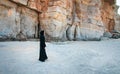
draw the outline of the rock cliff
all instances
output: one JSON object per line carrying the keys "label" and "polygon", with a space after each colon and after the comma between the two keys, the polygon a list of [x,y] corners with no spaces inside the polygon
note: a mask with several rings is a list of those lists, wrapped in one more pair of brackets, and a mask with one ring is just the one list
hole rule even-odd
{"label": "rock cliff", "polygon": [[112,32],[113,30],[117,30],[115,31],[120,32],[120,22],[119,24],[120,19],[118,18],[120,18],[116,12],[118,7],[115,4],[115,0],[71,0],[0,0],[0,39],[8,39],[12,38],[16,39],[19,33],[22,32],[26,38],[38,38],[39,36],[39,31],[41,30],[45,30],[46,39],[49,41],[54,40],[58,40],[62,41],[69,40],[100,40],[104,33],[105,32]]}
{"label": "rock cliff", "polygon": [[20,30],[27,38],[32,38],[37,37],[37,27],[39,22],[38,17],[39,19],[39,13],[43,12],[43,11],[47,10],[47,4],[48,6],[47,2],[49,1],[45,0],[0,0],[0,38],[16,38],[17,34],[19,34]]}
{"label": "rock cliff", "polygon": [[116,5],[115,8],[115,18],[114,16],[115,20],[115,23],[114,30],[120,33],[120,15],[117,13],[118,11],[119,6]]}

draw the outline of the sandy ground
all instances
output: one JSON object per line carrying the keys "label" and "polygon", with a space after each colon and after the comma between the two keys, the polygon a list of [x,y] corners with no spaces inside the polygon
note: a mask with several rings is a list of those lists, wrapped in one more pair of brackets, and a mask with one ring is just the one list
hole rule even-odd
{"label": "sandy ground", "polygon": [[120,74],[120,39],[111,39],[113,40],[95,41],[81,41],[61,42],[55,43],[57,42],[46,43],[47,45],[46,49],[48,57],[48,59],[46,62],[42,62],[38,61],[39,47],[39,42],[35,41],[31,41],[19,42],[18,41],[14,42],[0,42],[0,74]]}

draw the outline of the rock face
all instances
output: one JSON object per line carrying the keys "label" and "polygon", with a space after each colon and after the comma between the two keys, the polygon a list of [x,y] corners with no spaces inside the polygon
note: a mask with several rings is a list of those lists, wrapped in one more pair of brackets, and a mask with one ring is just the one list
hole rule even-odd
{"label": "rock face", "polygon": [[81,0],[82,1],[78,0],[75,0],[75,5],[74,3],[75,7],[75,12],[76,13],[72,14],[76,16],[72,16],[75,18],[72,25],[76,25],[76,29],[75,40],[82,40],[80,39],[85,40],[99,40],[103,34],[104,32],[104,28],[101,18],[100,8],[101,6],[101,0],[83,0],[85,1]]}
{"label": "rock face", "polygon": [[39,12],[43,12],[43,11],[47,10],[49,0],[10,0],[8,1],[12,1],[18,4],[21,4],[29,8]]}
{"label": "rock face", "polygon": [[120,33],[120,15],[116,14],[115,21],[115,25],[114,30]]}
{"label": "rock face", "polygon": [[4,0],[0,0],[0,36],[8,38],[9,37],[14,37],[14,39],[17,33],[20,29],[20,27],[19,29],[20,25],[16,23],[18,21],[16,20],[17,18],[19,23],[19,17],[17,16],[20,16],[16,14],[18,14],[16,11],[17,6],[13,3],[10,2],[6,0],[2,1]]}
{"label": "rock face", "polygon": [[101,12],[102,3],[101,0],[70,0],[71,1],[67,0],[63,1],[64,0],[53,0],[53,1],[51,0],[49,3],[48,9],[47,12],[43,13],[42,12],[41,19],[41,23],[44,28],[45,31],[46,29],[46,33],[50,36],[49,37],[55,38],[54,39],[56,38],[63,39],[63,37],[68,39],[69,40],[98,40],[103,36],[104,30],[104,26],[101,16],[102,15]]}
{"label": "rock face", "polygon": [[120,33],[120,15],[117,13],[118,11],[119,6],[115,5],[117,6],[115,7],[116,9],[115,10],[116,14],[115,12],[115,18],[114,16],[115,20],[115,24],[114,29],[115,31]]}
{"label": "rock face", "polygon": [[[48,40],[52,40],[51,39],[53,40],[66,39],[66,36],[63,35],[66,35],[67,25],[67,19],[68,13],[71,13],[72,11],[67,12],[68,7],[67,4],[69,2],[71,4],[69,0],[63,0],[65,1],[61,0],[52,0],[49,2],[48,9],[44,14],[43,12],[40,16],[41,25],[42,29],[44,29],[46,33]],[[70,10],[73,8],[69,9]]]}
{"label": "rock face", "polygon": [[21,31],[26,37],[24,38],[37,38],[39,35],[39,30],[45,30],[46,39],[49,41],[54,40],[64,40],[62,41],[69,40],[100,40],[104,33],[105,32],[111,32],[114,30],[115,30],[120,33],[120,29],[117,27],[120,27],[119,22],[119,18],[115,12],[117,11],[116,7],[115,6],[115,0],[109,1],[111,0],[0,0],[0,38],[16,38],[16,37]]}
{"label": "rock face", "polygon": [[[39,22],[38,19],[38,12],[40,12],[40,13],[44,10],[46,9],[44,7],[43,10],[39,7],[42,7],[42,5],[35,4],[37,5],[34,4],[36,3],[40,3],[36,1],[40,1],[38,0],[33,0],[35,1],[31,0],[33,1],[29,0],[30,1],[26,0],[9,0],[11,1],[7,0],[0,0],[0,36],[7,38],[16,38],[17,35],[21,30],[23,34],[28,38],[33,38],[38,35],[36,35],[37,33],[37,26]],[[44,4],[44,1],[43,2]]]}
{"label": "rock face", "polygon": [[4,1],[2,0],[1,0],[0,4],[3,1],[3,3],[5,4],[3,5],[1,4],[0,6],[0,15],[1,13],[0,20],[0,29],[1,27],[0,31],[0,35],[3,36],[11,37],[16,38],[16,35],[21,31],[28,37],[33,37],[35,33],[35,26],[36,26],[38,22],[37,19],[38,17],[36,12],[32,11],[27,8],[20,6],[20,7],[6,0],[4,0]]}
{"label": "rock face", "polygon": [[101,15],[103,22],[103,23],[105,27],[105,30],[111,32],[113,29],[114,31],[115,21],[114,17],[115,15],[115,8],[114,4],[115,6],[114,0],[110,1],[106,0],[102,0],[102,9],[101,7],[102,12],[101,10],[102,16]]}

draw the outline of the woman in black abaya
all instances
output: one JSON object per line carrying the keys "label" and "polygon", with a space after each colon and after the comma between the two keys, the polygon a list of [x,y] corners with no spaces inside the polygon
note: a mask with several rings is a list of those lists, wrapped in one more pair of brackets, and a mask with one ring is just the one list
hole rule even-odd
{"label": "woman in black abaya", "polygon": [[44,31],[41,31],[40,34],[40,51],[39,60],[43,62],[48,58],[45,50],[46,44],[45,45],[45,40]]}

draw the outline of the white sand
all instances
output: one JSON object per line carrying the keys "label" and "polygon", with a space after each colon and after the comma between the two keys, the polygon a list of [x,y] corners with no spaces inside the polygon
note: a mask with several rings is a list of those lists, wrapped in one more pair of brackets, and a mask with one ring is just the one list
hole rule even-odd
{"label": "white sand", "polygon": [[47,53],[49,59],[45,62],[44,63],[39,61],[38,62],[39,46],[39,42],[32,41],[20,42],[0,42],[0,74],[120,74],[120,39],[112,39],[114,40],[96,41],[80,41],[70,42],[66,42],[60,43],[62,42],[57,43],[53,42],[49,43],[46,43],[47,45],[46,49]]}

